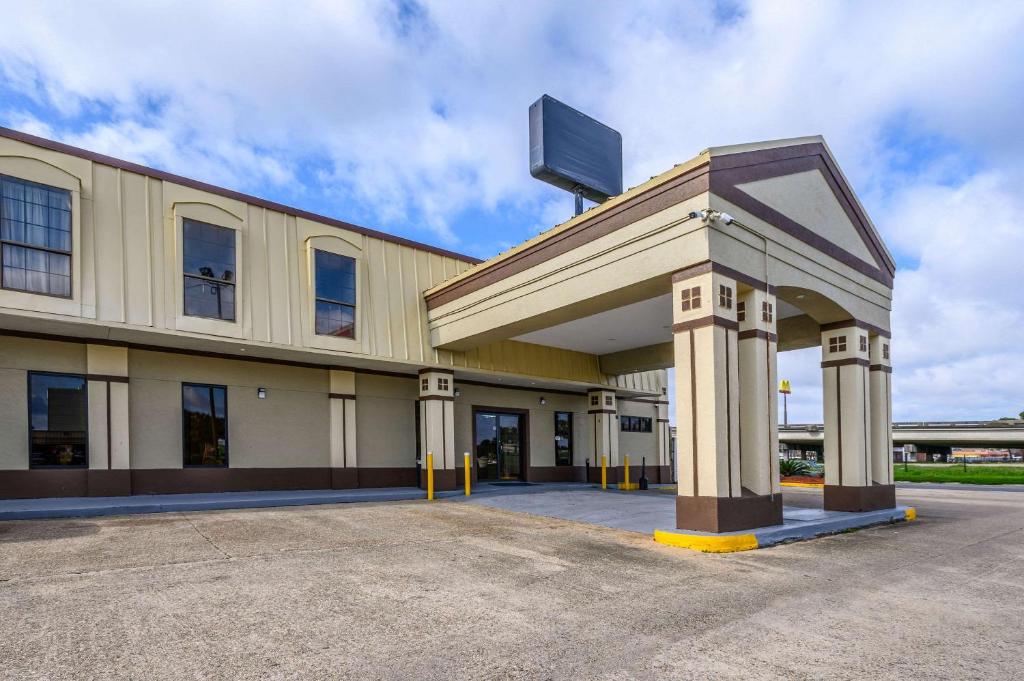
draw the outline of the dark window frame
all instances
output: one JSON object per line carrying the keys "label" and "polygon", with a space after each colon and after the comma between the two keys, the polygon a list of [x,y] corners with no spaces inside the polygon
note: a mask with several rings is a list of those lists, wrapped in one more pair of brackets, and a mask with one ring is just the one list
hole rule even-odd
{"label": "dark window frame", "polygon": [[[226,385],[191,382],[181,382],[181,389],[182,450],[182,462],[183,468],[208,469],[226,469],[230,467],[230,450],[228,388]],[[215,388],[224,389],[224,463],[216,465],[210,464],[193,464],[187,462],[188,446],[188,425],[185,408],[184,397],[186,387],[193,387],[214,389]],[[211,408],[214,405],[211,394]]]}
{"label": "dark window frame", "polygon": [[[313,322],[314,334],[350,340],[357,340],[357,328],[358,278],[358,263],[354,257],[320,249],[313,248],[313,295],[314,301]],[[318,274],[316,261],[318,252],[352,261],[353,265],[353,302],[348,302],[332,298],[318,296],[317,285]],[[352,317],[352,334],[348,336],[340,336],[332,334],[320,334],[316,332],[317,324],[317,313],[316,308],[318,302],[350,309]]]}
{"label": "dark window frame", "polygon": [[[187,217],[182,217],[182,266],[183,284],[182,288],[183,298],[182,314],[186,316],[232,323],[238,323],[238,307],[239,303],[238,292],[238,255],[237,230],[223,225],[219,225]],[[233,247],[232,279],[224,279],[219,277],[187,272],[185,268],[187,241],[185,233],[188,222],[208,227],[230,231],[234,240]],[[187,302],[184,297],[186,292],[189,279],[198,280],[214,286],[229,286],[232,291],[232,317],[191,314],[186,311]],[[220,301],[220,294],[218,290],[218,301]]]}
{"label": "dark window frame", "polygon": [[[565,411],[554,411],[555,437],[555,455],[554,460],[556,466],[572,466],[574,457],[574,423],[573,425],[574,416],[573,412]],[[559,461],[558,427],[559,421],[559,416],[567,416],[568,430],[568,460],[564,462]]]}
{"label": "dark window frame", "polygon": [[[83,470],[89,468],[90,447],[89,416],[88,378],[83,374],[43,371],[28,371],[26,384],[27,406],[27,451],[30,470]],[[84,381],[85,412],[85,463],[76,465],[37,465],[32,463],[32,376],[56,376],[68,378],[78,378]]]}
{"label": "dark window frame", "polygon": [[[73,250],[74,228],[73,217],[74,213],[73,192],[66,189],[5,174],[0,174],[0,179],[8,179],[19,183],[41,187],[48,190],[65,192],[68,196],[69,229],[68,234],[71,248],[66,251],[46,246],[42,246],[23,241],[4,239],[0,235],[0,289],[67,300],[74,299],[74,271]],[[68,287],[69,293],[65,295],[3,285],[2,277],[4,245],[42,252],[55,255],[66,256],[68,260]],[[3,219],[3,197],[0,193],[0,219]]]}
{"label": "dark window frame", "polygon": [[620,432],[637,433],[653,433],[653,421],[652,417],[635,416],[627,415],[620,415],[619,420]]}

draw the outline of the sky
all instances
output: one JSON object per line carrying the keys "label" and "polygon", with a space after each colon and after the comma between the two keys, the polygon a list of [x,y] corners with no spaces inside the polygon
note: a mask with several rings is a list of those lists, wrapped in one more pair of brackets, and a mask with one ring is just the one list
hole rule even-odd
{"label": "sky", "polygon": [[[572,215],[572,196],[529,177],[527,107],[545,92],[618,129],[623,135],[625,185],[633,186],[712,146],[822,133],[898,263],[892,320],[894,420],[980,419],[1014,415],[1024,410],[1024,273],[1024,132],[1024,2],[645,2],[439,2],[250,0],[246,2],[138,1],[40,2],[7,5],[0,27],[0,124],[482,258],[496,254]],[[780,376],[791,379],[790,422],[821,421],[819,350],[781,353]]]}

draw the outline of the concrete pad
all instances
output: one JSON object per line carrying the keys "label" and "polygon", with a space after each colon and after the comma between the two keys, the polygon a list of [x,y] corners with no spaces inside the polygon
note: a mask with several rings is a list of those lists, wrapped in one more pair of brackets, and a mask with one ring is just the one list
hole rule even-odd
{"label": "concrete pad", "polygon": [[904,506],[891,509],[861,513],[851,513],[787,506],[783,510],[783,524],[749,531],[716,533],[676,530],[674,495],[652,493],[607,491],[584,488],[572,490],[549,490],[526,497],[492,496],[471,498],[466,502],[507,510],[582,522],[652,535],[657,542],[709,552],[726,552],[758,548],[881,524],[907,520],[914,510]]}

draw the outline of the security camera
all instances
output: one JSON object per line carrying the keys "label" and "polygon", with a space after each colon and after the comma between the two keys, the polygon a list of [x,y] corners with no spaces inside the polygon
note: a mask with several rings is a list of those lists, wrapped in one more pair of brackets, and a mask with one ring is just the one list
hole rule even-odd
{"label": "security camera", "polygon": [[731,224],[735,221],[734,217],[727,213],[721,212],[719,215],[720,220],[726,224]]}

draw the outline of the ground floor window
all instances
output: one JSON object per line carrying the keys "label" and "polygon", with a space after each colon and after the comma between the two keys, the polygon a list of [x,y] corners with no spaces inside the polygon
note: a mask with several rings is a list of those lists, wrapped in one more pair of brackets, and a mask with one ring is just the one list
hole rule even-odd
{"label": "ground floor window", "polygon": [[556,465],[572,465],[572,449],[573,445],[572,440],[572,413],[568,412],[555,412],[554,416],[555,420],[555,461]]}
{"label": "ground floor window", "polygon": [[87,399],[87,383],[84,376],[33,372],[28,375],[30,422],[30,468],[63,467],[88,467]]}
{"label": "ground floor window", "polygon": [[226,387],[222,386],[199,384],[182,384],[184,467],[199,466],[226,467],[228,463],[227,400]]}
{"label": "ground floor window", "polygon": [[620,428],[621,432],[635,432],[648,433],[652,432],[652,418],[648,417],[626,416],[620,416]]}

